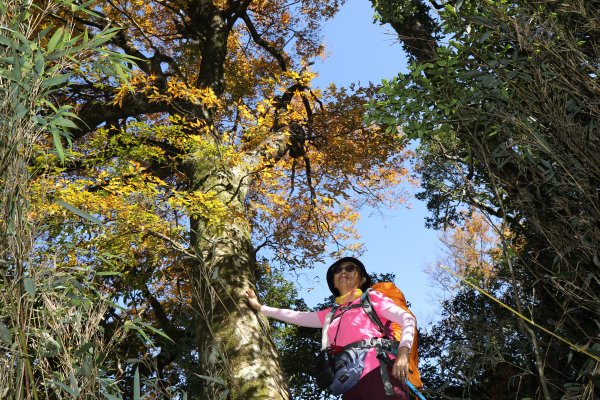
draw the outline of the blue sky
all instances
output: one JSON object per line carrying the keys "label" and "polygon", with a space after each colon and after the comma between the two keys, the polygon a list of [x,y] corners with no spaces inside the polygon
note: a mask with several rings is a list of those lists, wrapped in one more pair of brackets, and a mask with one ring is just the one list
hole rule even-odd
{"label": "blue sky", "polygon": [[[365,210],[357,227],[367,250],[361,258],[369,272],[396,273],[396,283],[404,292],[422,326],[434,321],[438,306],[429,277],[424,271],[427,265],[433,263],[440,252],[438,233],[423,226],[427,211],[423,203],[411,197],[411,209],[384,210],[384,218],[377,214],[371,215],[372,210]],[[319,75],[315,82],[316,86],[325,87],[332,82],[339,86],[346,86],[353,82],[366,84],[370,81],[378,83],[383,79],[389,79],[406,69],[406,57],[392,29],[373,23],[373,13],[369,0],[348,0],[336,17],[325,23],[323,33],[328,56],[324,61],[318,61],[313,67]],[[324,278],[325,272],[329,264],[323,264],[310,271],[302,271],[299,282],[302,296],[310,306],[314,306],[330,293]]]}

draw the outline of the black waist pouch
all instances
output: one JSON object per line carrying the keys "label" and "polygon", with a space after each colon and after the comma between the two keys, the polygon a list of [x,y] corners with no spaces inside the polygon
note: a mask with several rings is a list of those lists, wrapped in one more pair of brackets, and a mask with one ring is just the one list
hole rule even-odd
{"label": "black waist pouch", "polygon": [[317,356],[315,368],[314,375],[316,379],[316,383],[319,388],[324,389],[328,388],[332,383],[334,379],[335,373],[334,356],[330,354],[327,350],[322,350]]}

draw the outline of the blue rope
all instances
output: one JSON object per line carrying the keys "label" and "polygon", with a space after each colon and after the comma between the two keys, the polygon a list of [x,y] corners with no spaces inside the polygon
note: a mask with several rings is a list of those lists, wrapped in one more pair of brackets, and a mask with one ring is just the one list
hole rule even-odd
{"label": "blue rope", "polygon": [[405,380],[405,382],[407,385],[415,394],[420,400],[427,400],[416,388],[414,385],[407,380]]}

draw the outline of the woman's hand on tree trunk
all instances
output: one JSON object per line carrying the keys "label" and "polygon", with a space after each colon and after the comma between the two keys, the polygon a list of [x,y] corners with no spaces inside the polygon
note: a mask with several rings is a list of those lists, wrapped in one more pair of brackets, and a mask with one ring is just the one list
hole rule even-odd
{"label": "woman's hand on tree trunk", "polygon": [[246,295],[248,302],[252,308],[256,310],[256,311],[260,311],[260,310],[262,306],[258,300],[256,293],[251,289],[247,289],[246,291]]}

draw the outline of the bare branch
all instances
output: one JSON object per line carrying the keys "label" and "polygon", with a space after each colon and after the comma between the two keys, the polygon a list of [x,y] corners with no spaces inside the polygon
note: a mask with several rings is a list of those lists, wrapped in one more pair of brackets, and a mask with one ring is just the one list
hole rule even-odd
{"label": "bare branch", "polygon": [[262,38],[258,32],[257,32],[256,28],[246,12],[241,15],[241,18],[244,22],[255,43],[264,49],[272,55],[277,61],[282,71],[287,71],[287,64],[283,54],[271,44]]}

